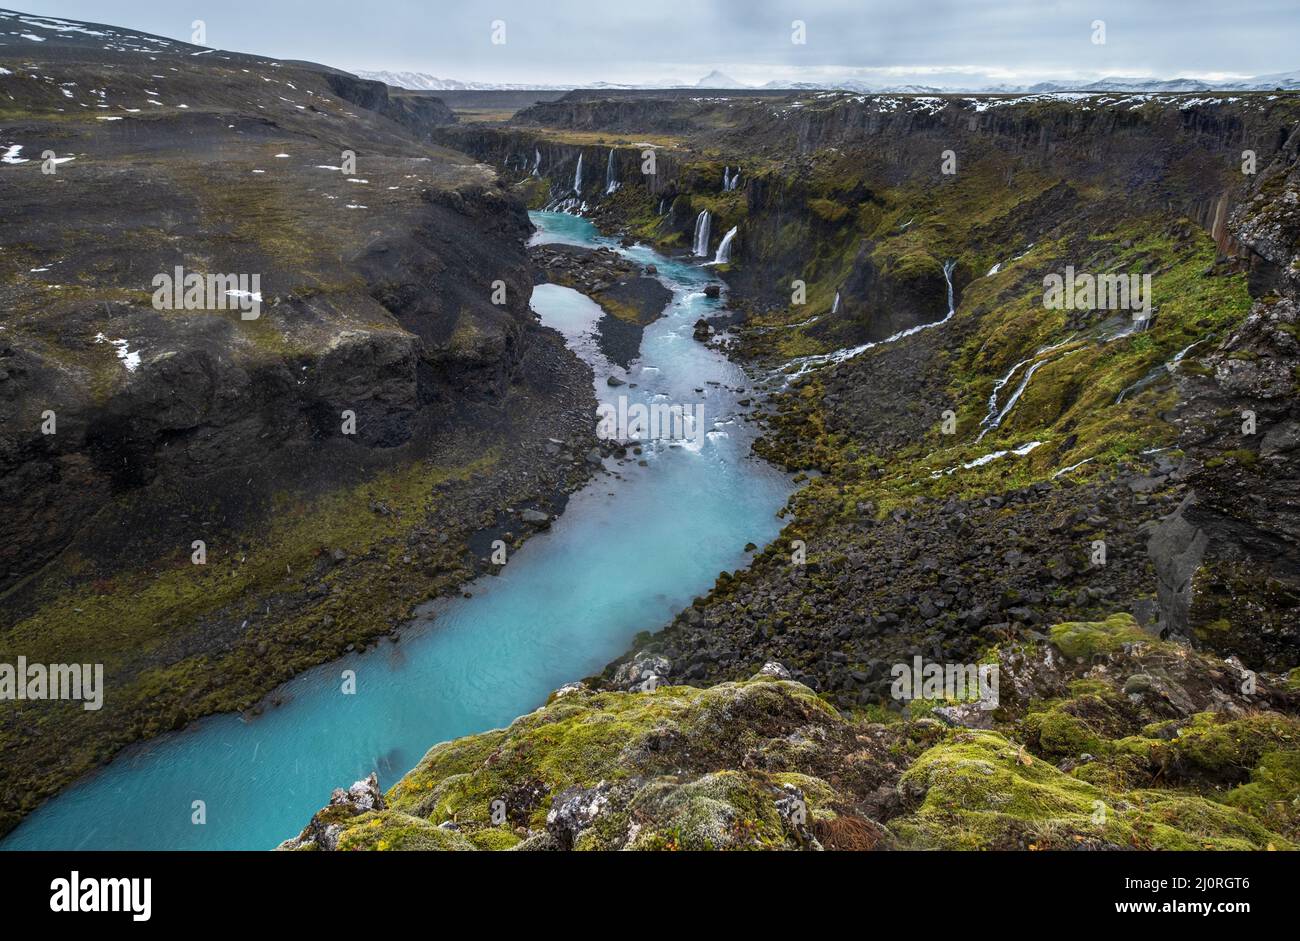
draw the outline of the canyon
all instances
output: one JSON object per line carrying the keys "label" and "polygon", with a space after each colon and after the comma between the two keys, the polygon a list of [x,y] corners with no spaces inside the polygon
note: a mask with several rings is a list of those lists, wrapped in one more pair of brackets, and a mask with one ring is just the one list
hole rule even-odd
{"label": "canyon", "polygon": [[[893,95],[812,90],[504,93],[500,115],[322,67],[230,54],[133,34],[157,66],[72,33],[4,62],[0,485],[6,513],[0,660],[104,662],[107,706],[96,713],[26,706],[1,713],[0,832],[132,743],[247,741],[317,727],[339,658],[462,645],[471,627],[528,623],[568,611],[528,574],[637,549],[664,581],[645,576],[635,611],[600,594],[583,616],[583,657],[538,649],[525,689],[501,663],[474,717],[409,718],[437,728],[421,761],[408,751],[414,731],[372,766],[366,720],[339,731],[340,756],[326,771],[360,777],[295,836],[271,810],[225,844],[285,849],[1293,848],[1300,841],[1300,99],[1290,92]],[[711,419],[695,453],[598,440],[596,406],[619,394],[701,400]],[[260,273],[262,314],[168,311],[149,306],[154,271]],[[998,666],[1001,702],[994,709],[891,695],[891,667],[926,659]],[[1083,303],[1044,303],[1048,277],[1143,278],[1142,316]],[[77,801],[48,803],[59,840],[86,828]],[[625,535],[616,510],[593,509],[599,496],[626,499]],[[36,152],[72,159],[43,174]],[[494,540],[512,559],[494,578]]]}

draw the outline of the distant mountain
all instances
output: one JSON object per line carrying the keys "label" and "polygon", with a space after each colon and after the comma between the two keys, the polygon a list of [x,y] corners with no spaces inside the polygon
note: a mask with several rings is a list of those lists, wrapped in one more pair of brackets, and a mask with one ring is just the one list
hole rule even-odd
{"label": "distant mountain", "polygon": [[[863,94],[903,94],[926,95],[962,93],[975,94],[1043,94],[1101,92],[1132,93],[1179,93],[1300,90],[1300,70],[1258,76],[1235,82],[1216,82],[1184,77],[1161,79],[1109,76],[1100,79],[1015,85],[1005,84],[979,84],[946,87],[916,84],[874,85],[857,79],[812,82],[770,81],[758,87],[772,89],[846,91]],[[742,89],[751,87],[716,69],[692,85],[673,83],[624,84],[604,82],[573,84],[463,82],[458,80],[441,78],[426,73],[403,71],[357,71],[358,76],[406,89],[438,91],[485,90],[535,90],[610,89]]]}
{"label": "distant mountain", "polygon": [[722,89],[732,89],[749,87],[727,75],[715,69],[695,83],[695,87],[699,88]]}
{"label": "distant mountain", "polygon": [[524,84],[465,82],[453,79],[440,78],[426,73],[405,71],[366,71],[360,70],[354,73],[361,78],[383,82],[388,85],[410,90],[447,91],[486,90],[568,90],[579,86],[567,84]]}
{"label": "distant mountain", "polygon": [[1268,74],[1257,76],[1250,80],[1258,89],[1263,90],[1281,88],[1285,90],[1295,90],[1300,89],[1300,69],[1287,72]]}

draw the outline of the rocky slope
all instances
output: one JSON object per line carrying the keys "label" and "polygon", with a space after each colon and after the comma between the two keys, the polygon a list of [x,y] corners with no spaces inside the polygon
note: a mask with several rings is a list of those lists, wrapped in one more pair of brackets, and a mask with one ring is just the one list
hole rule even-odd
{"label": "rocky slope", "polygon": [[[437,126],[455,117],[434,97],[407,98],[336,70],[198,47],[120,29],[0,11],[0,134],[0,496],[8,509],[0,522],[0,662],[105,664],[106,708],[90,713],[74,703],[8,702],[0,713],[0,834],[45,797],[126,745],[213,711],[254,708],[264,692],[296,673],[392,630],[420,600],[455,589],[485,565],[491,539],[516,543],[532,530],[519,516],[526,509],[554,512],[592,470],[581,458],[593,445],[591,374],[528,309],[533,278],[524,243],[530,229],[523,205],[499,186],[494,171],[430,141]],[[193,274],[258,276],[176,309],[159,309],[154,278],[180,267]],[[227,290],[260,292],[260,311],[240,310]]]}
{"label": "rocky slope", "polygon": [[1056,624],[1033,641],[1002,646],[989,656],[1000,668],[1000,706],[987,712],[972,704],[914,701],[905,717],[844,716],[772,662],[750,679],[705,688],[645,686],[639,671],[624,671],[642,690],[603,693],[575,683],[556,692],[548,704],[502,729],[439,745],[385,795],[372,777],[335,796],[283,850],[455,850],[1292,849],[1300,835],[1293,797],[1300,784],[1300,696],[1283,678],[1267,677],[1245,694],[1241,665],[1203,656],[1148,636],[1125,614],[1101,622]]}

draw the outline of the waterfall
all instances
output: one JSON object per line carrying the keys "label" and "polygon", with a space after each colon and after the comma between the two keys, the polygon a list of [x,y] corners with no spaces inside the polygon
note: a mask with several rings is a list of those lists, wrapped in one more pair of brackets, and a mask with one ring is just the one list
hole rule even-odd
{"label": "waterfall", "polygon": [[1023,457],[1042,445],[1042,441],[1031,441],[1023,445],[1014,448],[995,451],[959,465],[943,470],[938,470],[931,472],[930,477],[936,479],[947,475],[951,475],[960,469],[966,470],[984,466],[996,460],[1012,455]]}
{"label": "waterfall", "polygon": [[541,158],[540,149],[535,147],[535,157],[532,172],[532,176],[539,176]]}
{"label": "waterfall", "polygon": [[838,312],[840,306],[841,300],[840,292],[837,290],[834,297],[831,313],[834,314]]}
{"label": "waterfall", "polygon": [[787,370],[794,366],[794,372],[786,372],[785,386],[789,386],[792,381],[814,369],[827,364],[838,364],[876,347],[893,343],[929,329],[940,326],[949,321],[955,314],[954,292],[951,277],[956,262],[951,260],[944,263],[943,270],[947,282],[948,312],[942,319],[910,327],[880,341],[868,342],[857,347],[847,348],[824,354],[818,354],[796,358],[781,368]]}
{"label": "waterfall", "polygon": [[[980,441],[988,432],[998,427],[1002,421],[1015,405],[1025,390],[1036,371],[1051,360],[1040,360],[1032,365],[1026,372],[1020,384],[1016,389],[1006,404],[978,435],[975,442]],[[996,402],[996,388],[990,403]],[[1008,373],[1007,381],[1012,373]]]}
{"label": "waterfall", "polygon": [[1040,351],[1028,359],[1015,363],[1007,373],[995,382],[988,401],[988,411],[985,417],[981,422],[982,429],[976,440],[978,442],[990,430],[996,427],[1002,417],[1003,413],[998,404],[999,392],[1023,366],[1030,362],[1042,352]]}
{"label": "waterfall", "polygon": [[1177,353],[1171,361],[1165,367],[1172,373],[1176,368],[1190,350],[1209,339],[1208,336],[1200,339],[1187,346]]}
{"label": "waterfall", "polygon": [[605,193],[608,195],[616,191],[620,185],[617,180],[615,174],[615,151],[611,148],[608,159],[607,166],[607,180]]}
{"label": "waterfall", "polygon": [[1130,393],[1143,390],[1165,375],[1175,373],[1180,363],[1193,348],[1209,339],[1209,335],[1190,344],[1177,353],[1169,362],[1157,366],[1140,379],[1126,387],[1121,391],[1115,400],[1114,404],[1119,405]]}
{"label": "waterfall", "polygon": [[731,243],[738,230],[738,226],[731,228],[724,236],[719,246],[713,263],[719,265],[729,263],[730,257]]}
{"label": "waterfall", "polygon": [[698,257],[707,257],[711,223],[711,214],[707,209],[701,211],[697,218],[695,226],[693,249],[693,254]]}
{"label": "waterfall", "polygon": [[724,167],[723,191],[728,192],[733,191],[737,188],[740,176],[739,167],[733,175],[728,166]]}
{"label": "waterfall", "polygon": [[[977,442],[986,434],[997,427],[1011,406],[1023,391],[1023,386],[1017,390],[1011,401],[1004,409],[1000,409],[998,402],[1000,392],[1020,369],[1044,355],[1067,345],[1074,340],[1074,334],[1060,342],[1039,348],[1029,357],[1014,364],[1006,374],[995,382],[988,401],[988,411],[981,423],[982,430],[976,440]],[[1040,363],[1031,368],[1031,373],[1036,368]],[[1025,376],[1026,384],[1029,377]]]}
{"label": "waterfall", "polygon": [[1081,351],[1076,348],[1054,359],[1041,359],[1031,365],[1026,371],[1020,383],[1003,408],[994,415],[998,391],[1007,382],[1022,363],[1018,364],[997,384],[990,398],[990,413],[981,424],[984,426],[977,437],[976,442],[980,441],[989,432],[998,428],[1017,403],[1025,391],[1033,376],[1042,366],[1060,361]]}
{"label": "waterfall", "polygon": [[661,198],[658,209],[658,215],[663,216],[665,212],[665,206],[666,198]]}
{"label": "waterfall", "polygon": [[573,188],[576,195],[581,193],[582,173],[582,164],[583,156],[580,150],[576,168]]}

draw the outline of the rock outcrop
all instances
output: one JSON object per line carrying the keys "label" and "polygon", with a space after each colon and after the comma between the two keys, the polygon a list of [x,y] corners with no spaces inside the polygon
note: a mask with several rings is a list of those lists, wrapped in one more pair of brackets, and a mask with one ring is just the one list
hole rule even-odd
{"label": "rock outcrop", "polygon": [[[1073,849],[1289,849],[1300,835],[1293,798],[1300,785],[1300,696],[1287,678],[1248,675],[1233,661],[1220,661],[1150,637],[1126,614],[1095,622],[1054,624],[1041,641],[1000,647],[988,661],[1000,671],[996,709],[915,699],[904,716],[886,722],[838,712],[772,662],[750,679],[701,689],[661,686],[629,692],[600,692],[577,684],[558,691],[547,705],[501,729],[438,745],[371,810],[342,790],[285,849],[661,850]],[[374,803],[373,778],[352,788]]]}

